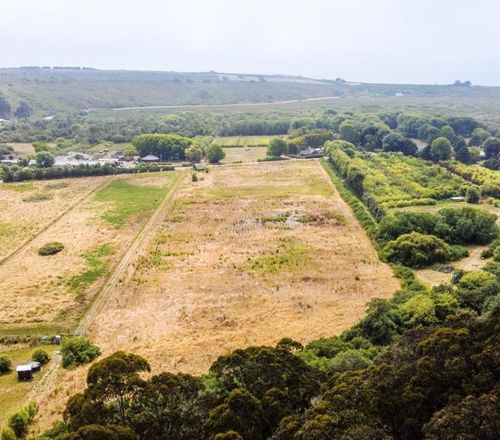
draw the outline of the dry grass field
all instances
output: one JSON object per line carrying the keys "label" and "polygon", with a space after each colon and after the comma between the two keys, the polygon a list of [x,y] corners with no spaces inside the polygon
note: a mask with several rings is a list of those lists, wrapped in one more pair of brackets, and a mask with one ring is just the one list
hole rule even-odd
{"label": "dry grass field", "polygon": [[[96,315],[88,334],[106,354],[118,349],[137,353],[146,357],[155,371],[205,372],[216,357],[235,348],[258,344],[274,344],[283,337],[290,337],[303,342],[340,332],[362,316],[366,302],[372,297],[390,297],[399,286],[389,267],[381,263],[367,236],[335,189],[318,161],[289,161],[214,167],[207,173],[199,173],[199,182],[186,181],[177,191],[157,231],[142,248],[140,257],[130,266],[120,285],[112,293],[102,311]],[[39,430],[59,418],[68,396],[84,387],[86,367],[71,371],[60,370],[56,385],[39,398],[51,404],[42,407]]]}
{"label": "dry grass field", "polygon": [[62,179],[55,181],[40,181],[6,184],[0,184],[0,261],[27,239],[32,237],[76,203],[87,196],[110,179],[107,177],[95,177],[93,178],[69,179]]}
{"label": "dry grass field", "polygon": [[217,356],[236,347],[258,344],[273,344],[286,335],[304,342],[322,336],[335,334],[355,322],[364,312],[364,304],[372,297],[389,297],[399,285],[389,268],[380,262],[367,237],[331,184],[318,161],[268,163],[214,168],[197,183],[191,182],[178,193],[172,210],[124,285],[94,322],[91,335],[106,351],[125,349],[140,353],[149,358],[157,369],[203,373]]}
{"label": "dry grass field", "polygon": [[[0,313],[0,334],[23,333],[51,333],[58,330],[66,330],[74,324],[94,295],[103,279],[130,244],[137,233],[166,193],[175,177],[174,172],[148,175],[126,175],[107,180],[107,184],[61,217],[38,235],[14,257],[0,264],[0,295],[2,302]],[[32,234],[36,229],[39,215],[46,222],[74,201],[76,188],[92,185],[97,186],[103,180],[97,179],[76,179],[66,188],[51,191],[67,191],[53,197],[54,202],[26,202],[22,200],[34,191],[1,190],[1,194],[7,194],[9,198],[2,215],[20,228],[27,228]],[[56,255],[40,256],[37,252],[42,245],[55,241],[63,243],[65,249]],[[66,183],[66,181],[25,183],[36,188]],[[46,210],[37,207],[39,203],[46,203]]]}
{"label": "dry grass field", "polygon": [[247,163],[248,162],[255,162],[259,159],[266,157],[267,147],[231,147],[227,148],[224,148],[225,156],[222,163],[229,164],[239,162]]}

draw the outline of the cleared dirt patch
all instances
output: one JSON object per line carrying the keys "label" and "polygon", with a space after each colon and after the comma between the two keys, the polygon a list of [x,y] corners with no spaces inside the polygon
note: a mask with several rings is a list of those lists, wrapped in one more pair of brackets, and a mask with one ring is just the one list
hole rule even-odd
{"label": "cleared dirt patch", "polygon": [[[161,232],[153,239],[127,280],[94,322],[91,334],[105,351],[121,349],[137,352],[147,357],[157,369],[202,373],[217,356],[234,348],[254,344],[271,344],[286,336],[305,342],[318,337],[337,333],[357,320],[364,312],[364,304],[372,297],[389,297],[399,285],[389,268],[380,262],[368,239],[347,206],[338,195],[317,161],[268,163],[212,168],[202,181],[187,184],[178,194],[171,213],[166,216]],[[271,216],[287,212],[302,218],[322,221],[287,221],[264,221]]]}

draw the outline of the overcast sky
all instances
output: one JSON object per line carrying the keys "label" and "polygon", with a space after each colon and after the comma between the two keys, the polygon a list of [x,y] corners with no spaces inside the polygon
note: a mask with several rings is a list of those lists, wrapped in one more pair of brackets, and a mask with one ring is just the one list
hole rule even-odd
{"label": "overcast sky", "polygon": [[374,82],[448,83],[458,79],[486,85],[500,85],[500,0],[174,0],[0,0],[0,67],[27,65],[79,65],[108,69],[199,71],[215,70],[223,72],[296,74],[320,78],[344,78],[350,80]]}

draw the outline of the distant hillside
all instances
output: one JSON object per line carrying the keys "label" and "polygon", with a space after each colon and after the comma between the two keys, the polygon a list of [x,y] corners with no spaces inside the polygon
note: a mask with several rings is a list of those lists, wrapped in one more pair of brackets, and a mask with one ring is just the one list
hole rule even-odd
{"label": "distant hillside", "polygon": [[47,115],[57,112],[76,111],[99,108],[113,108],[151,106],[253,103],[308,99],[309,98],[363,96],[438,96],[459,95],[487,96],[493,98],[500,98],[500,88],[460,86],[369,84],[350,83],[342,80],[320,80],[296,76],[225,73],[210,72],[198,73],[137,71],[112,71],[83,68],[60,67],[56,68],[32,67],[0,69],[0,92],[14,109],[22,101],[26,101],[37,115]]}

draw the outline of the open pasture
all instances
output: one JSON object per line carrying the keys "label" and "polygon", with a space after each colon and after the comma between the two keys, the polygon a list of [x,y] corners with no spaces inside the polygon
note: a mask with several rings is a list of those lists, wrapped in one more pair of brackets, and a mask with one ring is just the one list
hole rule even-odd
{"label": "open pasture", "polygon": [[167,213],[158,233],[143,250],[140,258],[123,283],[110,297],[106,307],[96,317],[90,330],[91,337],[107,352],[119,349],[136,352],[148,358],[156,369],[202,373],[217,356],[234,348],[256,344],[273,344],[283,337],[290,337],[303,342],[340,332],[363,315],[366,302],[373,297],[389,297],[399,285],[390,268],[380,262],[367,236],[335,189],[318,161],[290,161],[214,167],[197,182],[186,182],[175,195],[171,210]]}
{"label": "open pasture", "polygon": [[223,149],[225,153],[225,157],[222,162],[228,164],[234,163],[241,162],[255,162],[259,159],[266,157],[266,153],[267,147],[224,147]]}
{"label": "open pasture", "polygon": [[[52,334],[56,331],[67,331],[72,327],[92,300],[110,269],[115,265],[146,221],[168,192],[177,175],[173,172],[122,176],[108,179],[106,184],[42,231],[18,253],[0,265],[0,295],[2,302],[0,313],[0,334]],[[2,214],[18,219],[19,228],[29,226],[29,220],[37,217],[38,210],[24,219],[15,213],[23,207],[22,202],[7,204]],[[42,256],[37,252],[42,246],[55,241],[64,244],[64,249],[55,255]],[[99,178],[76,179],[69,184],[76,187],[87,182],[95,186],[104,181]],[[59,185],[66,181],[30,182],[35,188]],[[61,200],[58,212],[74,200],[68,197]],[[29,192],[14,192],[19,199]]]}
{"label": "open pasture", "polygon": [[[223,136],[225,137],[220,136],[215,138],[214,143],[215,143],[223,147],[257,147],[261,146],[266,147],[269,145],[270,140],[277,136]],[[278,137],[283,137],[282,135]]]}
{"label": "open pasture", "polygon": [[34,236],[80,201],[88,196],[100,186],[108,181],[110,177],[91,177],[93,178],[67,179],[0,184],[0,261],[2,260],[24,242]]}

